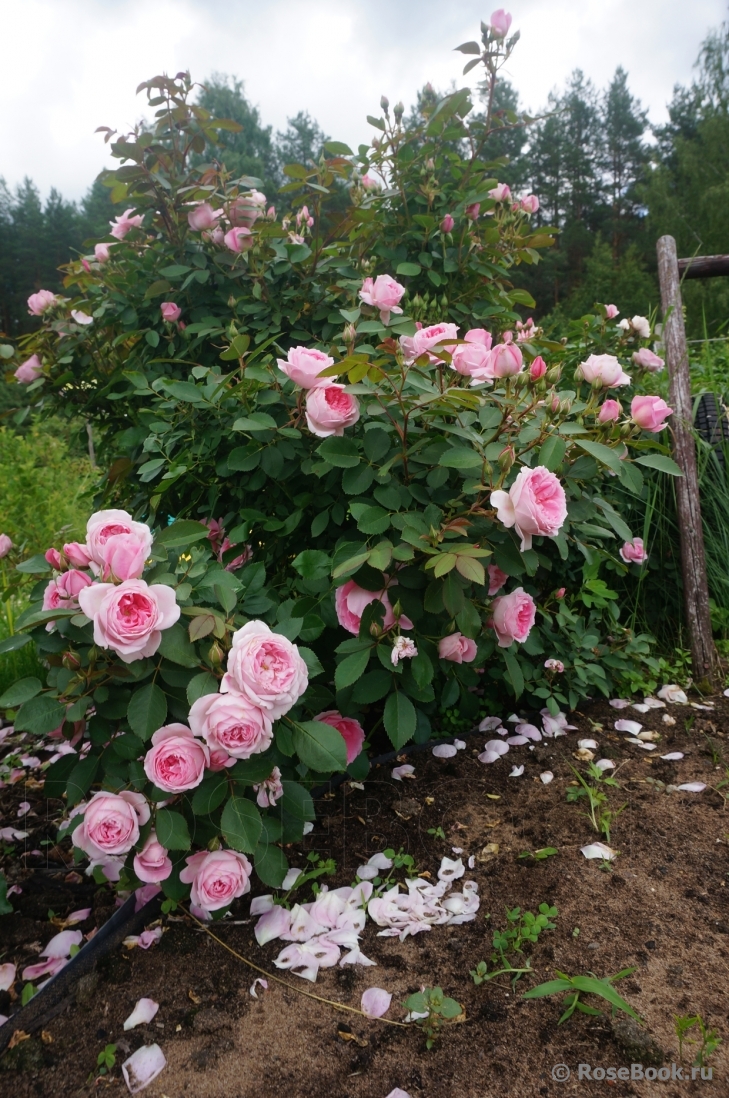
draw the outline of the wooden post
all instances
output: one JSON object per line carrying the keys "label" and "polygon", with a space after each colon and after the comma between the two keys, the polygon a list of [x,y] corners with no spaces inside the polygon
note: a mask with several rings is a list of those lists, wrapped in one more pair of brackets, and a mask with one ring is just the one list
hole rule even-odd
{"label": "wooden post", "polygon": [[670,385],[669,402],[674,411],[670,421],[674,457],[684,476],[676,479],[676,490],[685,609],[688,626],[694,681],[698,684],[705,683],[713,690],[716,686],[719,663],[712,633],[695,445],[693,431],[689,365],[683,314],[676,244],[672,236],[662,236],[657,243],[658,266],[664,324],[663,334]]}

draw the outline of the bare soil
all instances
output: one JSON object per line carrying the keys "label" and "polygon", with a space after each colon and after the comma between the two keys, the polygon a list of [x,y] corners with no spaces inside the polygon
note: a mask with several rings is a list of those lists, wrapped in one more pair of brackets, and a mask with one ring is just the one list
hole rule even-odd
{"label": "bare soil", "polygon": [[[478,881],[482,905],[474,922],[450,928],[438,927],[404,941],[380,937],[369,921],[361,948],[379,967],[322,969],[315,986],[273,968],[282,942],[257,947],[246,896],[212,931],[237,952],[296,987],[357,1008],[366,987],[382,986],[393,994],[389,1017],[403,1018],[402,1000],[423,986],[440,986],[463,1005],[466,1020],[450,1026],[430,1052],[419,1029],[390,1026],[313,1000],[272,981],[257,1001],[248,992],[256,974],[185,917],[168,917],[162,943],[148,952],[117,950],[77,987],[76,999],[40,1033],[22,1041],[0,1058],[0,1095],[27,1098],[127,1094],[118,1065],[141,1044],[158,1042],[168,1066],[144,1093],[154,1098],[383,1098],[397,1085],[415,1098],[459,1098],[604,1095],[673,1096],[729,1093],[729,808],[717,786],[729,764],[729,700],[718,696],[714,713],[670,705],[676,726],[662,724],[663,709],[641,715],[596,702],[571,718],[580,733],[516,749],[494,766],[483,766],[474,758],[490,735],[472,739],[453,760],[437,760],[429,752],[414,755],[415,781],[393,782],[389,766],[376,769],[362,792],[345,785],[319,802],[317,824],[300,848],[288,850],[293,865],[312,849],[336,859],[338,871],[330,886],[352,883],[355,868],[375,852],[391,846],[414,855],[419,871],[434,874],[454,845],[477,859],[466,877]],[[68,876],[62,852],[52,847],[44,870],[22,869],[16,856],[4,868],[24,892],[11,898],[17,912],[0,921],[0,959],[28,965],[49,937],[48,906],[59,915],[93,904],[86,931],[109,916],[114,900],[106,890]],[[621,788],[610,794],[616,807],[626,802],[610,841],[621,853],[609,872],[583,857],[579,847],[599,839],[578,805],[565,802],[579,734],[599,740],[599,757],[613,757]],[[560,971],[606,977],[630,965],[636,970],[616,987],[646,1022],[643,1031],[579,1013],[560,1027],[561,1000],[523,1001],[522,992]],[[536,909],[542,901],[558,906],[557,930],[545,932],[531,951],[534,973],[512,987],[506,977],[475,987],[468,971],[490,955],[492,929],[505,926],[505,908]],[[699,1013],[727,1042],[712,1058],[713,1081],[690,1081],[692,1052],[685,1057],[683,1081],[588,1081],[577,1077],[580,1062],[602,1068],[679,1063],[673,1016]],[[45,802],[24,787],[9,787],[0,802],[5,824],[16,822],[15,800],[30,799],[38,816],[15,826],[35,825],[30,845],[44,837]],[[612,730],[615,719],[627,716],[662,734],[658,751],[646,753]],[[143,995],[159,1001],[160,1011],[151,1023],[124,1034],[123,1021]],[[108,1077],[93,1081],[98,1053],[109,1043],[117,1044],[117,1065]],[[662,791],[654,782],[703,781],[708,787],[702,794]],[[517,855],[550,845],[560,853],[539,862]],[[555,1081],[551,1069],[560,1063],[572,1069],[569,1081]],[[680,762],[664,762],[654,756],[678,749],[686,754]],[[16,1009],[6,993],[0,993],[0,1013]],[[524,775],[509,779],[511,766],[524,762]],[[538,775],[549,768],[556,778],[545,786]],[[493,842],[499,853],[483,852]]]}

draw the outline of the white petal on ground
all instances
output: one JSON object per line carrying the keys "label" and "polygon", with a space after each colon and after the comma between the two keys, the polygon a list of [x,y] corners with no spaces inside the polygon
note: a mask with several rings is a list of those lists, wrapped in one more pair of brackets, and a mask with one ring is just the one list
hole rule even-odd
{"label": "white petal on ground", "polygon": [[587,859],[595,859],[599,858],[608,861],[612,860],[617,856],[617,852],[602,842],[597,842],[581,848],[581,851]]}
{"label": "white petal on ground", "polygon": [[363,783],[355,781],[350,781],[349,784],[350,789],[355,789],[360,791],[364,791],[365,787]]}
{"label": "white petal on ground", "polygon": [[254,999],[258,999],[258,995],[256,991],[256,986],[260,985],[263,990],[268,990],[268,983],[266,979],[260,978],[256,978],[250,988],[249,993]]}
{"label": "white petal on ground", "polygon": [[518,777],[522,775],[524,771],[524,765],[519,766],[513,766],[511,771],[508,777]]}
{"label": "white petal on ground", "polygon": [[597,750],[598,746],[597,742],[593,739],[580,739],[578,742],[578,746],[580,749],[593,750]]}
{"label": "white petal on ground", "polygon": [[88,918],[91,913],[91,907],[86,909],[80,909],[71,913],[66,917],[65,922],[68,926],[71,926],[84,921]]}
{"label": "white petal on ground", "polygon": [[476,856],[473,855],[469,856],[467,864],[469,869],[471,869],[475,868],[475,857]]}
{"label": "white petal on ground", "polygon": [[465,868],[460,858],[455,860],[443,857],[438,873],[439,880],[444,881],[451,882],[463,876],[465,872]]}
{"label": "white petal on ground", "polygon": [[612,760],[608,759],[600,759],[594,764],[599,770],[604,771],[614,769],[616,764]]}
{"label": "white petal on ground", "polygon": [[394,780],[399,781],[403,780],[405,778],[412,778],[415,772],[415,767],[410,764],[404,764],[394,768],[391,772],[391,776]]}
{"label": "white petal on ground", "polygon": [[150,998],[141,998],[136,1004],[132,1013],[125,1021],[123,1027],[125,1031],[135,1028],[137,1025],[149,1023],[157,1013],[159,1009],[159,1004]]}
{"label": "white petal on ground", "polygon": [[708,705],[702,704],[695,702],[690,702],[689,704],[692,708],[704,711],[709,711],[709,712],[713,710],[713,705]]}
{"label": "white petal on ground", "polygon": [[614,729],[620,732],[625,732],[631,735],[635,736],[642,730],[643,726],[641,723],[625,719],[622,719],[614,722]]}
{"label": "white petal on ground", "polygon": [[5,1024],[8,1020],[8,1016],[6,1016],[2,1014],[0,1014],[0,1027]]}
{"label": "white petal on ground", "polygon": [[15,981],[16,975],[16,965],[12,963],[5,963],[0,966],[0,991],[8,991]]}
{"label": "white petal on ground", "polygon": [[642,715],[650,711],[650,707],[642,703],[634,703],[630,706]]}
{"label": "white petal on ground", "polygon": [[545,771],[540,774],[540,779],[542,783],[546,785],[552,782],[554,778],[553,772],[549,771]]}
{"label": "white petal on ground", "polygon": [[652,709],[666,708],[665,702],[651,696],[645,696],[642,703]]}
{"label": "white petal on ground", "polygon": [[681,784],[677,787],[679,790],[698,793],[704,791],[706,787],[706,784],[701,782],[690,782]]}
{"label": "white petal on ground", "polygon": [[514,713],[513,713],[507,718],[507,722],[514,723],[521,723],[522,719]]}
{"label": "white petal on ground", "polygon": [[309,834],[313,831],[314,825],[312,821],[306,821],[303,826],[303,835],[305,836]]}
{"label": "white petal on ground", "polygon": [[136,1050],[122,1065],[122,1072],[130,1094],[137,1094],[146,1088],[166,1067],[166,1059],[159,1045],[153,1044],[149,1046],[143,1046]]}
{"label": "white petal on ground", "polygon": [[492,751],[485,751],[477,756],[478,760],[484,764],[488,765],[497,762],[501,756],[500,754]]}
{"label": "white petal on ground", "polygon": [[466,742],[459,739],[454,739],[454,745],[458,751],[463,750],[467,747]]}
{"label": "white petal on ground", "polygon": [[683,752],[670,752],[670,753],[660,756],[661,759],[667,761],[677,761],[685,757]]}
{"label": "white petal on ground", "polygon": [[298,878],[305,870],[295,867],[291,867],[285,876],[281,885],[281,890],[288,891],[293,888]]}
{"label": "white petal on ground", "polygon": [[541,741],[542,737],[541,731],[534,725],[527,723],[522,723],[517,725],[515,731],[517,735],[525,737],[530,740],[537,742]]}
{"label": "white petal on ground", "polygon": [[675,726],[676,722],[676,719],[667,713],[662,715],[662,722],[669,726]]}
{"label": "white petal on ground", "polygon": [[484,751],[502,755],[506,754],[509,750],[508,742],[501,740],[490,740],[485,744]]}
{"label": "white petal on ground", "polygon": [[729,688],[723,691],[723,695],[727,697],[729,697]]}
{"label": "white petal on ground", "polygon": [[457,855],[461,855],[463,852],[463,848],[457,847],[452,847],[452,853],[454,853]]}
{"label": "white petal on ground", "polygon": [[385,1015],[389,1008],[392,1000],[392,995],[385,990],[380,988],[373,987],[368,989],[362,994],[361,1001],[361,1009],[369,1018],[379,1018]]}
{"label": "white petal on ground", "polygon": [[506,743],[512,746],[519,746],[527,744],[529,741],[527,737],[520,735],[515,735],[507,738]]}
{"label": "white petal on ground", "polygon": [[684,691],[675,684],[665,684],[657,693],[657,697],[673,704],[687,704],[688,700]]}
{"label": "white petal on ground", "polygon": [[609,701],[610,706],[617,709],[622,709],[626,708],[631,705],[630,699],[624,699],[616,698]]}
{"label": "white petal on ground", "polygon": [[[409,1094],[400,1088],[396,1086],[385,1098],[412,1098]],[[413,1018],[405,1018],[406,1021],[410,1020],[414,1020],[414,1016]],[[422,1017],[427,1017],[427,1013],[420,1015]]]}
{"label": "white petal on ground", "polygon": [[641,748],[645,750],[651,751],[656,749],[656,745],[652,743],[645,742],[642,740],[636,738],[628,737],[625,742],[630,743],[630,744]]}
{"label": "white petal on ground", "polygon": [[433,756],[440,758],[451,758],[457,755],[457,749],[455,745],[451,744],[441,744],[433,748],[432,751]]}
{"label": "white petal on ground", "polygon": [[500,717],[492,716],[488,716],[481,721],[478,727],[479,731],[484,732],[494,730],[499,728],[502,722]]}
{"label": "white petal on ground", "polygon": [[83,935],[81,931],[77,931],[65,930],[54,936],[47,945],[41,952],[40,956],[51,958],[66,958],[70,956],[70,951],[73,946],[79,946],[83,940]]}

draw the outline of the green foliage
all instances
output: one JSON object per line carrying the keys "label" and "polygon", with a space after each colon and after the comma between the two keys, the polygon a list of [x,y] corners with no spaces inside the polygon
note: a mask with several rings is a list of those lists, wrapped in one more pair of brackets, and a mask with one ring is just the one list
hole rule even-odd
{"label": "green foliage", "polygon": [[103,1050],[97,1055],[97,1075],[104,1076],[113,1069],[116,1063],[116,1056],[117,1044],[107,1044]]}
{"label": "green foliage", "polygon": [[408,1011],[427,1015],[413,1020],[422,1030],[426,1038],[426,1048],[431,1049],[442,1034],[444,1026],[458,1020],[463,1017],[463,1007],[455,1000],[445,995],[440,987],[429,988],[425,987],[423,991],[410,995],[403,1004]]}
{"label": "green foliage", "polygon": [[523,954],[525,944],[535,945],[543,931],[556,929],[556,924],[552,920],[558,916],[558,908],[543,902],[539,907],[537,916],[518,907],[506,911],[507,924],[504,930],[494,932],[492,940],[491,972],[486,961],[482,961],[469,973],[477,986],[504,974],[512,976],[512,987],[523,974],[532,971],[529,958],[524,967],[516,967],[513,963],[513,954]]}
{"label": "green foliage", "polygon": [[[675,1030],[679,1044],[679,1059],[683,1061],[683,1046],[685,1041],[692,1045],[699,1044],[694,1061],[694,1065],[700,1067],[707,1066],[709,1058],[714,1054],[722,1042],[722,1038],[718,1036],[717,1029],[710,1029],[700,1014],[693,1016],[674,1016]],[[699,1039],[694,1039],[686,1035],[698,1025],[699,1030]]]}
{"label": "green foliage", "polygon": [[558,1025],[569,1019],[576,1010],[592,1016],[601,1016],[601,1011],[583,1001],[582,996],[586,994],[594,995],[606,1001],[611,1008],[612,1016],[619,1009],[641,1024],[642,1020],[629,1004],[612,987],[613,982],[631,975],[635,971],[635,967],[622,970],[615,975],[599,979],[592,973],[571,977],[557,970],[558,979],[543,983],[523,994],[523,999],[534,999],[567,992],[563,1004],[566,1008],[559,1020]]}

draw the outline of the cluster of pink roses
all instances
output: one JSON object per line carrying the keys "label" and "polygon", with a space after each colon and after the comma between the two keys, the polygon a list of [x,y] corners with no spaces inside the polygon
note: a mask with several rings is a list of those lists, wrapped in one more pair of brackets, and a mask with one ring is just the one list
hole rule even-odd
{"label": "cluster of pink roses", "polygon": [[277,364],[282,372],[306,391],[306,417],[309,430],[318,437],[342,436],[345,428],[352,426],[360,418],[360,408],[356,397],[348,393],[345,386],[334,382],[330,378],[318,376],[326,369],[334,364],[334,359],[320,351],[299,346],[289,349],[286,360],[278,359]]}
{"label": "cluster of pink roses", "polygon": [[492,381],[497,378],[505,378],[522,372],[524,365],[521,349],[512,341],[511,333],[505,333],[503,342],[492,347],[492,334],[484,329],[472,329],[466,332],[461,343],[453,344],[458,338],[459,327],[452,323],[442,323],[420,328],[413,336],[400,336],[400,342],[405,362],[411,364],[425,356],[430,364],[442,362],[437,352],[440,347],[451,354],[451,367],[462,375],[470,377],[473,384]]}
{"label": "cluster of pink roses", "polygon": [[252,227],[261,216],[275,217],[275,211],[272,206],[266,215],[266,195],[254,190],[238,196],[228,207],[228,220],[231,227],[227,232],[219,223],[226,213],[223,209],[216,210],[207,202],[198,203],[188,213],[188,224],[192,230],[203,234],[204,239],[225,247],[234,253],[239,254],[250,249],[254,241]]}

